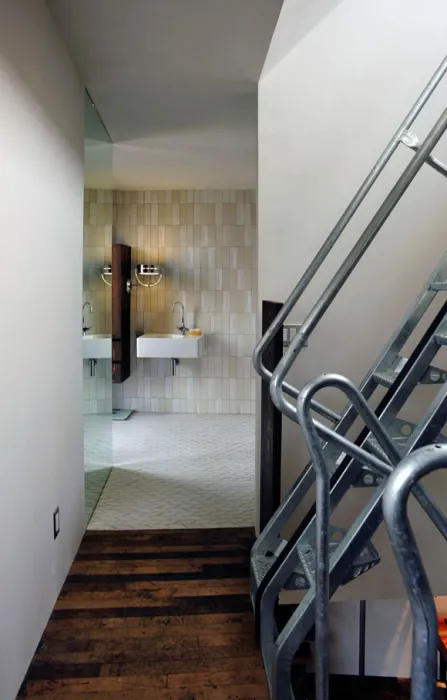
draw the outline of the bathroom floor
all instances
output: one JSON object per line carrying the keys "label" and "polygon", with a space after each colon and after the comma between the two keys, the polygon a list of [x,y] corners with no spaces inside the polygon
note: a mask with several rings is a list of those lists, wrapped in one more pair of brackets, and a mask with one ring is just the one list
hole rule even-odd
{"label": "bathroom floor", "polygon": [[113,436],[114,466],[89,524],[89,529],[116,529],[120,530],[141,529],[243,527],[254,526],[255,493],[254,416],[240,415],[198,415],[135,413],[126,421],[113,421]]}

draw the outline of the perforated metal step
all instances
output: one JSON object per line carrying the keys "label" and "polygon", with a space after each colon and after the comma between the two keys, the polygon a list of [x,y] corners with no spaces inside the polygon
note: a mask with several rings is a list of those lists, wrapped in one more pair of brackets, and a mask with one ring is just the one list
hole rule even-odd
{"label": "perforated metal step", "polygon": [[[398,419],[394,419],[393,424],[388,427],[390,433],[395,433],[391,435],[393,442],[401,456],[404,457],[408,451],[407,444],[416,426],[408,421]],[[352,486],[357,488],[362,487],[371,487],[376,486],[382,481],[383,477],[365,465]],[[366,447],[372,447],[372,452],[385,460],[387,456],[375,438],[370,437],[366,441]],[[437,442],[446,443],[447,439],[444,435],[440,434],[437,438]]]}
{"label": "perforated metal step", "polygon": [[[282,550],[286,545],[288,541],[281,540],[274,552],[268,552],[264,555],[258,555],[251,558],[252,568],[252,588],[257,589],[260,585],[270,569],[277,560]],[[307,589],[310,585],[306,577],[302,564],[298,563],[290,579],[285,586],[286,589],[296,590]]]}
{"label": "perforated metal step", "polygon": [[[361,552],[347,572],[343,583],[345,584],[377,565],[380,561],[380,557],[377,551],[370,541]],[[307,580],[312,583],[315,581],[316,559],[316,551],[314,541],[302,544],[298,543],[298,552]],[[330,546],[329,544],[330,556],[334,552],[348,531],[330,525]]]}
{"label": "perforated metal step", "polygon": [[[377,384],[386,388],[391,388],[394,382],[407,361],[407,358],[399,356],[393,361],[392,366],[387,368],[379,367],[379,369],[372,374]],[[428,369],[422,376],[420,380],[420,384],[443,384],[447,379],[447,371],[441,368],[431,365]]]}
{"label": "perforated metal step", "polygon": [[381,386],[388,388],[390,388],[393,384],[398,375],[403,368],[407,361],[407,358],[399,356],[394,361],[390,367],[379,367],[378,370],[373,373],[373,376],[376,382]]}
{"label": "perforated metal step", "polygon": [[[307,590],[315,581],[316,553],[315,541],[306,541],[302,543],[297,543],[297,552],[299,560],[292,574],[284,586],[284,590]],[[347,572],[344,583],[351,581],[375,566],[380,562],[380,556],[370,541],[365,547]],[[286,542],[282,540],[282,545],[277,552],[261,556],[252,557],[252,570],[254,578],[253,584],[258,587],[276,560]],[[345,535],[347,531],[343,529],[330,526],[330,555],[334,552]]]}

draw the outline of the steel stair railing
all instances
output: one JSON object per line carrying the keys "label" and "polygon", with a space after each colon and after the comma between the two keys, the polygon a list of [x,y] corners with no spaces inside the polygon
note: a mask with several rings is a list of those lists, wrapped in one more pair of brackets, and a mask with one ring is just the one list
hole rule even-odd
{"label": "steel stair railing", "polygon": [[437,663],[437,652],[439,643],[437,614],[433,596],[428,579],[409,520],[407,509],[409,496],[421,478],[436,470],[447,468],[447,445],[434,444],[420,449],[405,457],[388,480],[383,497],[383,508],[384,518],[393,550],[397,560],[410,602],[413,619],[412,675],[411,694],[412,700],[436,700]]}
{"label": "steel stair railing", "polygon": [[[296,410],[294,405],[286,399],[285,394],[296,399],[299,394],[299,390],[286,382],[285,378],[298,355],[306,344],[310,335],[341,288],[414,178],[425,163],[434,166],[431,152],[447,128],[447,109],[442,115],[421,145],[417,144],[409,138],[408,130],[427,102],[447,71],[447,56],[439,67],[398,129],[375,165],[284,304],[279,314],[256,346],[253,357],[254,367],[263,379],[270,382],[272,399],[279,410],[296,421]],[[303,323],[299,332],[293,340],[283,358],[273,373],[267,369],[263,363],[263,354],[317,272],[391,158],[400,143],[407,145],[416,150],[414,156],[346,259]],[[314,404],[315,411],[327,417],[327,408]],[[437,169],[446,167],[436,161]],[[337,422],[334,415],[333,422]]]}
{"label": "steel stair railing", "polygon": [[393,442],[356,387],[344,377],[333,375],[324,375],[307,384],[300,393],[297,402],[297,416],[305,437],[316,475],[316,556],[317,564],[315,576],[315,642],[317,651],[315,665],[316,700],[329,700],[329,657],[328,618],[330,591],[329,564],[330,487],[330,473],[322,448],[316,424],[311,415],[312,397],[320,390],[327,387],[339,388],[347,396],[358,413],[393,463],[399,460],[399,454]]}
{"label": "steel stair railing", "polygon": [[[274,603],[290,572],[297,554],[296,548],[291,548],[282,560],[262,595],[260,608],[261,648],[272,696],[276,700],[295,697],[289,686],[293,655],[315,622],[317,650],[317,700],[327,700],[327,612],[329,598],[345,580],[348,571],[367,544],[382,520],[382,497],[384,485],[379,486],[372,498],[329,558],[328,537],[330,511],[336,507],[350,486],[346,482],[341,489],[336,485],[330,489],[329,471],[321,446],[319,434],[330,440],[338,440],[340,436],[315,421],[311,415],[313,395],[322,388],[335,387],[345,394],[376,439],[389,461],[375,465],[386,477],[393,473],[394,467],[401,459],[394,443],[358,389],[347,379],[338,375],[324,375],[311,381],[301,392],[297,402],[297,416],[304,433],[317,477],[316,516],[316,539],[314,581],[303,600],[281,633],[277,636],[274,619]],[[413,492],[435,525],[446,538],[447,524],[444,516],[420,485],[415,485]],[[369,453],[358,447],[366,462]],[[439,397],[433,411],[442,401]],[[420,437],[424,440],[424,430]]]}
{"label": "steel stair railing", "polygon": [[[395,419],[413,390],[427,376],[431,383],[442,383],[447,373],[432,367],[431,363],[440,348],[437,338],[447,313],[447,302],[444,303],[418,341],[414,350],[407,359],[400,354],[441,289],[447,289],[447,255],[436,268],[400,324],[376,359],[359,386],[359,391],[367,401],[379,387],[384,386],[387,390],[375,409],[375,413],[397,441],[394,425]],[[306,466],[282,502],[257,539],[252,549],[252,561],[258,561],[259,565],[252,569],[251,590],[256,622],[256,633],[259,638],[260,600],[265,588],[280,562],[280,557],[286,556],[289,549],[293,548],[307,527],[313,508],[309,511],[296,531],[286,543],[280,533],[314,483],[314,470],[311,461]],[[380,480],[380,473],[360,465],[353,470],[352,458],[344,452],[342,446],[327,442],[323,450],[331,463],[331,481],[337,484],[337,492],[347,484],[357,486],[377,486]],[[335,433],[346,435],[356,420],[358,414],[352,404],[345,410],[340,421],[334,428]],[[368,451],[374,446],[368,444],[368,428],[363,428],[354,440],[356,445],[365,446]],[[439,433],[430,432],[430,441],[438,440]],[[406,449],[415,443],[410,435]],[[274,561],[269,553],[274,552]]]}
{"label": "steel stair railing", "polygon": [[[280,411],[302,427],[310,453],[310,462],[253,547],[251,556],[252,596],[258,621],[262,653],[273,700],[294,698],[290,684],[291,664],[296,650],[315,622],[318,651],[316,680],[317,700],[328,700],[328,664],[327,623],[328,601],[337,588],[381,561],[370,540],[383,518],[382,501],[386,482],[403,456],[398,448],[401,433],[389,434],[399,422],[398,414],[418,383],[445,383],[417,424],[411,428],[400,448],[407,453],[437,439],[447,419],[447,373],[431,364],[441,346],[447,344],[447,327],[445,305],[438,313],[408,361],[399,354],[438,292],[447,289],[447,265],[444,259],[358,389],[348,380],[337,375],[324,375],[313,380],[300,391],[284,380],[315,328],[424,164],[447,176],[447,168],[431,154],[447,128],[447,108],[421,143],[408,130],[447,71],[446,57],[351,202],[255,349],[253,360],[256,371],[269,383],[272,400]],[[389,161],[400,143],[410,148],[415,154],[310,312],[275,369],[271,372],[263,365],[263,354],[313,278]],[[331,526],[330,515],[366,466],[378,479],[372,480],[377,489],[347,532]],[[284,588],[308,591],[281,632],[277,633],[274,612],[279,593]],[[314,482],[314,473],[317,488],[315,505],[287,543],[279,531]],[[415,483],[412,492],[442,535],[447,539],[447,519],[420,485]],[[314,399],[320,388],[336,387],[347,396],[351,404],[340,416]],[[379,385],[389,389],[374,413],[367,402]],[[354,441],[345,436],[359,415],[367,425]],[[331,429],[313,418],[311,410],[335,424]],[[331,541],[333,530],[338,530],[341,539]]]}
{"label": "steel stair railing", "polygon": [[[401,458],[400,454],[391,438],[356,386],[349,380],[341,375],[333,374],[325,374],[310,381],[301,392],[297,400],[297,420],[302,428],[314,467],[316,469],[312,456],[315,450],[315,446],[318,441],[318,451],[324,462],[324,457],[321,447],[319,436],[343,446],[347,454],[379,470],[382,475],[387,476],[393,473],[393,465],[398,464]],[[349,399],[355,409],[386,454],[392,465],[385,463],[380,459],[381,453],[377,450],[377,456],[372,460],[373,456],[344,437],[313,419],[310,414],[313,395],[323,388],[339,388]],[[413,490],[413,494],[432,520],[442,536],[447,540],[447,519],[432,500],[423,487],[416,485]],[[303,391],[305,399],[300,398]]]}

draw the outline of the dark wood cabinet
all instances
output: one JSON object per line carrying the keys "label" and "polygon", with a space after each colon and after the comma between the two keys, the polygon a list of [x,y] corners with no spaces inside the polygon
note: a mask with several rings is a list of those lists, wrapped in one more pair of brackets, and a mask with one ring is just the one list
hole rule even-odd
{"label": "dark wood cabinet", "polygon": [[[261,392],[261,425],[260,438],[261,442],[260,457],[260,526],[261,532],[281,503],[281,460],[282,438],[282,415],[274,405],[270,395],[269,383],[263,380]],[[283,331],[282,326],[265,352],[263,358],[265,366],[268,370],[273,371],[281,360],[283,353]],[[282,308],[282,303],[263,300],[262,305],[262,335],[265,333]]]}
{"label": "dark wood cabinet", "polygon": [[130,376],[131,366],[131,297],[129,284],[131,280],[131,248],[125,244],[114,243],[112,247],[112,382],[117,383],[122,383]]}

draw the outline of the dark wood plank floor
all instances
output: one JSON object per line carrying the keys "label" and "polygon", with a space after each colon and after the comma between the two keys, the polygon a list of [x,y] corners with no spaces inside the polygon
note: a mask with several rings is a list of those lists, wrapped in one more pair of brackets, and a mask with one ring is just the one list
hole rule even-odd
{"label": "dark wood plank floor", "polygon": [[203,530],[111,532],[87,532],[29,670],[19,697],[37,697],[50,700],[79,700],[83,698],[95,700],[263,700],[269,697],[260,655],[254,643],[254,622],[248,591],[248,554],[253,538],[252,530]]}

